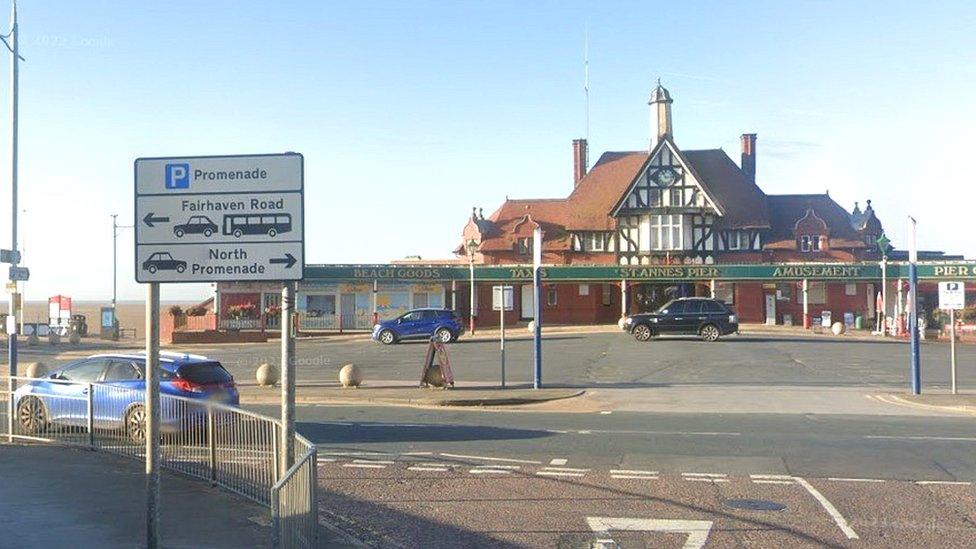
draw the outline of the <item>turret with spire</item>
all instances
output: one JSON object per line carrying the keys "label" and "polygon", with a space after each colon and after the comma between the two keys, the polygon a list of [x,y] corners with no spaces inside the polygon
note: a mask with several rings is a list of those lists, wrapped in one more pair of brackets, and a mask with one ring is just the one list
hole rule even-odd
{"label": "turret with spire", "polygon": [[651,107],[650,118],[651,130],[650,149],[654,149],[663,137],[673,138],[671,112],[671,104],[673,101],[668,90],[661,85],[660,78],[657,79],[657,85],[651,93],[648,103]]}

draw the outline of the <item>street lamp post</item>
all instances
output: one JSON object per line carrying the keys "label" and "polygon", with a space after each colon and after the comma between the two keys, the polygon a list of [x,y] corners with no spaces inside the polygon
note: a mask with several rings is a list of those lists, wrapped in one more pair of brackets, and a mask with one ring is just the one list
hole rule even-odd
{"label": "street lamp post", "polygon": [[118,225],[117,220],[118,214],[111,214],[113,229],[113,275],[112,296],[111,309],[112,307],[113,335],[116,333],[118,324],[116,311],[117,303],[117,239],[120,229],[133,228],[133,225]]}
{"label": "street lamp post", "polygon": [[465,246],[468,254],[469,260],[470,286],[469,330],[472,335],[475,333],[475,284],[474,261],[474,253],[476,252],[478,245],[474,239],[470,239]]}
{"label": "street lamp post", "polygon": [[914,395],[921,394],[920,363],[920,350],[918,318],[917,277],[917,262],[918,258],[917,245],[917,223],[915,219],[909,216],[909,299],[910,308],[909,321],[909,330],[911,349],[911,388]]}

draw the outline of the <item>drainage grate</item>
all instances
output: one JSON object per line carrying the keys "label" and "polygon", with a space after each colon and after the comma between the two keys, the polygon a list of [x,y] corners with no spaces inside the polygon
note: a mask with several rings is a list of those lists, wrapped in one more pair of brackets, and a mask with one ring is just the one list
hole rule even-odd
{"label": "drainage grate", "polygon": [[728,499],[723,503],[728,507],[736,509],[758,511],[782,511],[786,509],[786,505],[774,501],[751,499]]}

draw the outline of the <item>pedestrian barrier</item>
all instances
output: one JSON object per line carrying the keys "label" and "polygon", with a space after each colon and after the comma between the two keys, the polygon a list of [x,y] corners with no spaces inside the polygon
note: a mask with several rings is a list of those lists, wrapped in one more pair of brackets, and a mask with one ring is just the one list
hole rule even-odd
{"label": "pedestrian barrier", "polygon": [[[276,547],[315,547],[317,532],[317,455],[315,446],[297,434],[295,438],[295,464],[287,471],[279,471],[278,453],[281,440],[281,424],[277,420],[237,408],[203,400],[160,394],[161,467],[220,486],[270,508],[273,542]],[[135,459],[143,459],[145,455],[145,394],[143,390],[101,383],[85,383],[48,378],[4,377],[1,393],[0,432],[9,441],[28,440],[86,447]]]}

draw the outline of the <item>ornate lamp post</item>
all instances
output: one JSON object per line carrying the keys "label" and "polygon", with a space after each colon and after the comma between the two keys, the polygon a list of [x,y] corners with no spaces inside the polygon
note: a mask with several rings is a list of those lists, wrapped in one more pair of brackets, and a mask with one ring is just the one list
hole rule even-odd
{"label": "ornate lamp post", "polygon": [[478,244],[474,239],[470,239],[466,244],[466,249],[468,254],[469,260],[470,286],[469,330],[472,335],[475,333],[475,285],[474,262],[474,255],[478,248]]}

